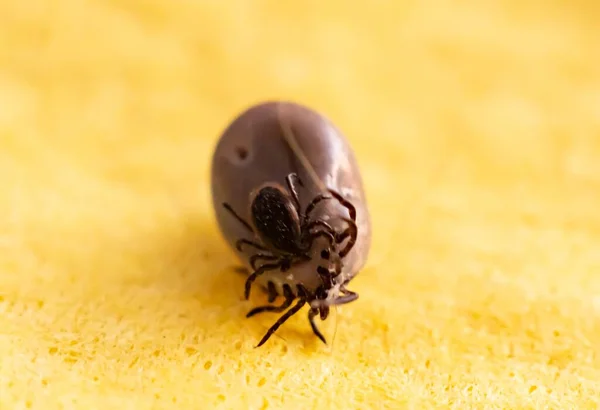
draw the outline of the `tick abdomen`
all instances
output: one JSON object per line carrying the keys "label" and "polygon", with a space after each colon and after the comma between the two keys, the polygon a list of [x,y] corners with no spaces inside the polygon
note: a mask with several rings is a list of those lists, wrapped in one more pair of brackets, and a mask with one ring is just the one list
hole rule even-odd
{"label": "tick abdomen", "polygon": [[[356,207],[358,234],[356,243],[343,262],[342,276],[346,279],[353,277],[364,265],[370,248],[371,238],[370,220],[365,199],[362,180],[354,153],[343,135],[328,119],[316,112],[298,104],[286,102],[266,102],[252,107],[241,113],[223,132],[214,153],[211,174],[213,204],[220,229],[231,248],[239,238],[256,239],[237,221],[223,209],[222,203],[226,202],[239,212],[242,218],[252,222],[251,203],[257,189],[266,185],[275,184],[285,187],[285,177],[291,173],[296,173],[304,185],[297,188],[302,210],[322,191],[322,183],[326,188],[338,191]],[[256,281],[264,285],[272,280],[279,287],[286,283],[293,285],[299,282],[311,290],[320,284],[316,269],[319,263],[319,255],[314,254],[311,261],[298,265],[286,272],[275,271],[264,274]],[[349,218],[348,211],[336,200],[323,201],[314,211],[313,217],[330,221],[335,229],[343,229],[344,223],[340,218]],[[307,159],[315,174],[307,170],[297,151],[291,147],[284,134],[281,121],[288,123],[301,154]],[[249,258],[256,250],[250,249],[238,253],[241,260],[250,270]],[[322,249],[323,242],[319,239],[314,243],[313,249]],[[263,217],[274,217],[279,211]],[[319,181],[312,180],[315,175]]]}

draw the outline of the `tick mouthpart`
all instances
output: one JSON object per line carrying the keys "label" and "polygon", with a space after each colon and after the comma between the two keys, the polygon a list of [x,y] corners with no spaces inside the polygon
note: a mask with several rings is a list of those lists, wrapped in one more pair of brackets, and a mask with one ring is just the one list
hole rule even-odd
{"label": "tick mouthpart", "polygon": [[334,304],[335,299],[339,298],[341,284],[330,281],[329,285],[325,285],[321,288],[321,292],[318,292],[314,299],[310,300],[309,305],[314,309],[321,309],[326,308]]}

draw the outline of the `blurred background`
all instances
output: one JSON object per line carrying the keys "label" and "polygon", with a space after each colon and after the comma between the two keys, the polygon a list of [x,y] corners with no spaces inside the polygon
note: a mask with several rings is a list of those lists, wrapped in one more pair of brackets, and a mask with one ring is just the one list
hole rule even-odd
{"label": "blurred background", "polygon": [[[75,381],[88,387],[67,397],[104,397],[100,384],[137,408],[155,401],[189,403],[197,396],[223,402],[222,390],[194,386],[202,378],[171,362],[169,380],[150,399],[135,396],[140,376],[104,361],[119,360],[122,340],[136,340],[137,361],[149,369],[166,365],[155,357],[203,357],[202,349],[231,361],[239,355],[208,344],[199,349],[192,340],[227,340],[232,331],[249,347],[262,331],[261,325],[244,321],[245,306],[239,301],[242,279],[226,271],[232,262],[214,224],[208,188],[210,158],[219,134],[240,111],[265,99],[286,99],[306,104],[328,116],[346,135],[355,148],[364,177],[376,231],[369,265],[355,282],[363,305],[348,308],[348,318],[339,327],[332,379],[348,371],[363,372],[370,394],[331,388],[325,403],[339,403],[343,392],[357,400],[421,400],[440,403],[497,396],[505,406],[526,403],[514,398],[536,393],[545,404],[555,394],[592,401],[581,389],[594,389],[582,372],[598,376],[600,332],[592,320],[598,308],[600,261],[594,249],[600,238],[600,101],[600,3],[592,1],[302,1],[85,0],[37,1],[0,1],[0,312],[2,365],[0,383],[7,403],[34,403],[48,384],[53,398]],[[400,367],[387,381],[351,364],[359,352],[374,369],[393,362],[415,370],[421,377],[407,382]],[[566,371],[551,391],[541,388],[550,365]],[[289,344],[306,337],[304,317],[283,334]],[[251,405],[283,401],[274,386],[260,401],[245,384]],[[118,371],[120,383],[106,384],[98,374]],[[289,357],[278,365],[313,374]],[[187,334],[176,347],[165,341],[180,331]],[[313,381],[279,381],[289,388]],[[241,371],[236,370],[226,383],[233,387]],[[413,382],[412,399],[401,396]],[[43,376],[23,376],[22,368]],[[454,374],[454,385],[441,379]],[[430,346],[447,346],[442,354]],[[374,388],[387,385],[386,395]]]}
{"label": "blurred background", "polygon": [[[187,143],[198,161],[233,115],[250,104],[268,98],[296,99],[327,113],[354,141],[375,137],[379,143],[360,146],[363,162],[386,152],[400,163],[417,162],[430,169],[445,144],[452,144],[454,162],[466,164],[459,155],[473,157],[470,167],[485,166],[486,172],[554,176],[583,172],[596,165],[598,117],[598,37],[594,21],[599,11],[594,1],[562,2],[379,1],[374,3],[306,2],[299,6],[267,1],[234,1],[224,4],[214,1],[177,1],[167,5],[159,1],[65,1],[57,2],[2,2],[2,60],[2,134],[11,144],[25,145],[41,138],[65,154],[76,151],[78,160],[87,166],[132,163],[156,143],[169,139],[173,148]],[[189,161],[169,162],[164,168],[189,167]],[[119,152],[125,139],[130,143],[127,152]],[[111,153],[110,161],[99,163]]]}

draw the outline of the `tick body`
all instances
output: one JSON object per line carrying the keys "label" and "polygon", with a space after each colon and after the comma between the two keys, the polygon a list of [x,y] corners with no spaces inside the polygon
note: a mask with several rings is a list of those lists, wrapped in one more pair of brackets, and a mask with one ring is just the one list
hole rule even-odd
{"label": "tick body", "polygon": [[[252,107],[241,113],[223,132],[214,151],[211,174],[213,204],[218,224],[223,235],[250,273],[245,283],[245,298],[256,285],[266,289],[270,305],[256,307],[248,313],[247,317],[264,312],[285,312],[268,331],[258,345],[263,345],[281,325],[305,305],[309,306],[308,317],[313,333],[326,342],[315,323],[316,316],[326,320],[331,306],[351,302],[359,296],[348,288],[349,283],[365,264],[371,245],[370,218],[363,189],[363,183],[354,153],[342,133],[324,116],[304,106],[288,102],[266,102]],[[273,304],[278,295],[285,299],[280,305]]]}

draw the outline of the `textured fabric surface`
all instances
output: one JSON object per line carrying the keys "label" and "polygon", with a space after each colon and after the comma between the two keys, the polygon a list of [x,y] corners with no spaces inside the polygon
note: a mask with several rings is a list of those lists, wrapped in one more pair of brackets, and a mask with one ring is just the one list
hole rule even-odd
{"label": "textured fabric surface", "polygon": [[[378,1],[278,2],[254,1],[1,1],[0,5],[0,409],[43,408],[127,409],[422,408],[596,408],[600,391],[600,53],[599,6],[591,1],[560,2]],[[256,291],[250,302],[242,301],[244,277],[234,272],[235,260],[218,233],[210,206],[209,162],[217,137],[233,116],[252,103],[271,98],[293,99],[325,113],[348,135],[362,167],[373,220],[374,241],[368,264],[352,284],[361,299],[340,309],[322,326],[331,343],[324,347],[311,333],[304,313],[293,318],[262,349],[253,348],[276,316],[244,318],[246,312],[266,298]]]}

